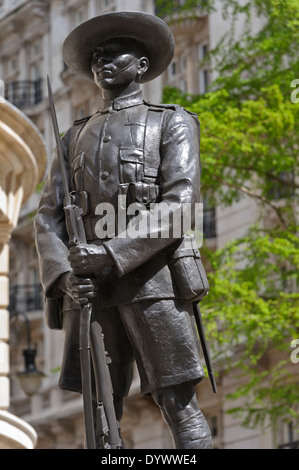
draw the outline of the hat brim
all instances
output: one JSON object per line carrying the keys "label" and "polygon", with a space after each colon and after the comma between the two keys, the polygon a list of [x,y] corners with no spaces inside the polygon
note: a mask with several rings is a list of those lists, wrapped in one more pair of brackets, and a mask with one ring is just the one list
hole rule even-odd
{"label": "hat brim", "polygon": [[154,15],[142,12],[130,11],[124,11],[120,12],[109,12],[93,18],[81,24],[72,31],[67,37],[64,42],[62,52],[64,60],[71,70],[91,81],[94,81],[91,66],[92,55],[95,47],[108,40],[122,37],[134,39],[142,43],[147,53],[149,61],[149,68],[140,81],[144,83],[157,77],[167,68],[173,58],[174,48],[174,39],[169,27],[164,21]]}

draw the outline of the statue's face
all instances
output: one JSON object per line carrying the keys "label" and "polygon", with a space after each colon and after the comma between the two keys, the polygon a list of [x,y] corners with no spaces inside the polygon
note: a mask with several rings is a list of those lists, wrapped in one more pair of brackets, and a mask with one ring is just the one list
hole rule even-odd
{"label": "statue's face", "polygon": [[95,82],[101,89],[115,89],[119,87],[127,86],[134,81],[135,81],[147,70],[148,62],[144,57],[140,58],[137,52],[129,42],[123,41],[111,40],[95,48],[92,59],[91,67],[94,77]]}

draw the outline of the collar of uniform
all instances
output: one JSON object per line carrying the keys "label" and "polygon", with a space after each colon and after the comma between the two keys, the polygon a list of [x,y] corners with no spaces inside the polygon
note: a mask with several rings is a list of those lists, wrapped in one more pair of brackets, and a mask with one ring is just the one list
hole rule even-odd
{"label": "collar of uniform", "polygon": [[143,91],[139,90],[138,91],[126,96],[121,97],[113,99],[112,107],[114,110],[118,110],[138,105],[143,103],[143,99],[142,92]]}

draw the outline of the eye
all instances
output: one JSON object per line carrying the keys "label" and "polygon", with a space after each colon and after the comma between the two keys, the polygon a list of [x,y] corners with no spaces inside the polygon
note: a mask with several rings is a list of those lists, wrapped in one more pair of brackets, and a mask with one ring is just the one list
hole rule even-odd
{"label": "eye", "polygon": [[94,53],[92,58],[92,62],[93,64],[96,63],[100,63],[101,61],[101,55],[100,57],[99,53]]}

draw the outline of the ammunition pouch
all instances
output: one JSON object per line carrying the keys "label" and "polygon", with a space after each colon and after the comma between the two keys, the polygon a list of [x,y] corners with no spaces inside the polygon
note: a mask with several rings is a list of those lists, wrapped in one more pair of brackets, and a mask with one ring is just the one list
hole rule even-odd
{"label": "ammunition pouch", "polygon": [[174,283],[179,297],[183,299],[187,302],[199,302],[209,291],[209,285],[205,271],[201,260],[201,256],[196,244],[194,235],[184,235],[176,248],[172,253],[168,264],[171,274]]}

